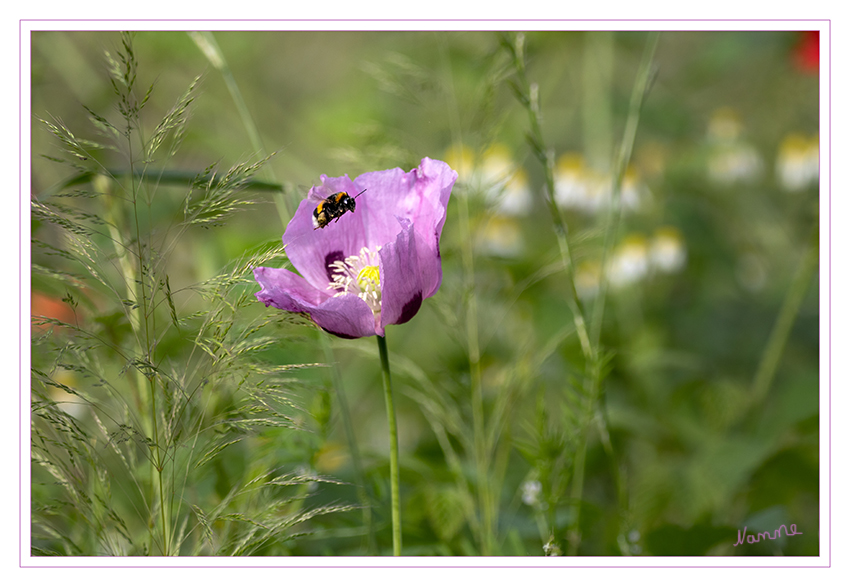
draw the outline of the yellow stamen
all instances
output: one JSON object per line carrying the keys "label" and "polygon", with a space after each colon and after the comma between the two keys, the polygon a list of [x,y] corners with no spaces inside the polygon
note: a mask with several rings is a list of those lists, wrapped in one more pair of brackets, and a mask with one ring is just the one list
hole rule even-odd
{"label": "yellow stamen", "polygon": [[367,265],[360,269],[357,275],[358,284],[363,292],[371,287],[373,288],[379,285],[380,281],[380,276],[379,267],[375,265]]}

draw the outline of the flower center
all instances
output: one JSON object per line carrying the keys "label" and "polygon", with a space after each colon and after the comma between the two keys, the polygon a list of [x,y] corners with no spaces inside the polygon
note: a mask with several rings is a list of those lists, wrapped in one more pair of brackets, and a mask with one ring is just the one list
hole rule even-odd
{"label": "flower center", "polygon": [[369,265],[364,267],[358,272],[357,277],[358,284],[361,290],[366,290],[370,288],[374,288],[380,285],[380,276],[379,267],[374,265]]}
{"label": "flower center", "polygon": [[336,297],[348,294],[355,294],[366,302],[372,310],[376,320],[380,320],[381,304],[381,286],[378,251],[380,246],[374,252],[363,246],[358,255],[351,256],[331,264],[333,281],[329,283],[329,289],[340,290],[334,295]]}

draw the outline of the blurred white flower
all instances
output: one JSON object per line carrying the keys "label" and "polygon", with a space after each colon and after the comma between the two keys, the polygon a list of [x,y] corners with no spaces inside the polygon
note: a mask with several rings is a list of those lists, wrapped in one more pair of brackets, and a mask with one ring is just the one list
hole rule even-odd
{"label": "blurred white flower", "polygon": [[710,143],[729,144],[735,143],[739,138],[742,127],[739,116],[733,109],[726,107],[722,107],[717,109],[713,112],[708,124],[707,133],[707,137]]}
{"label": "blurred white flower", "polygon": [[607,209],[610,204],[611,194],[611,182],[610,178],[603,174],[594,170],[587,170],[584,175],[585,181],[584,199],[577,203],[576,209],[589,214],[594,214]]}
{"label": "blurred white flower", "polygon": [[520,229],[516,221],[506,216],[496,215],[489,218],[478,235],[478,246],[484,253],[492,256],[510,258],[517,256],[522,252],[523,242]]}
{"label": "blurred white flower", "polygon": [[561,556],[562,552],[560,548],[555,541],[554,537],[550,537],[550,539],[543,547],[545,557],[546,556]]}
{"label": "blurred white flower", "polygon": [[710,179],[715,182],[722,185],[729,185],[748,182],[756,179],[761,175],[764,166],[762,157],[754,147],[746,142],[740,137],[742,125],[736,113],[728,108],[721,108],[714,112],[708,124],[707,137],[710,148],[707,166],[707,172]]}
{"label": "blurred white flower", "polygon": [[[613,180],[611,175],[586,168],[581,154],[571,152],[563,154],[559,159],[555,171],[555,201],[561,208],[577,210],[585,213],[592,214],[609,209],[613,202]],[[630,211],[638,209],[648,190],[634,167],[630,165],[625,174],[620,192],[620,207]]]}
{"label": "blurred white flower", "polygon": [[579,153],[569,152],[560,156],[558,160],[554,175],[555,185],[555,201],[561,207],[566,209],[573,208],[582,208],[587,197],[587,188],[586,175],[583,156]]}
{"label": "blurred white flower", "polygon": [[652,266],[658,270],[667,273],[679,271],[684,267],[687,257],[684,241],[679,231],[673,227],[662,227],[656,230],[650,246],[649,255]]}
{"label": "blurred white flower", "polygon": [[649,268],[648,248],[646,239],[643,235],[633,234],[623,239],[614,251],[606,272],[608,280],[613,288],[621,288],[639,281],[647,275]]}
{"label": "blurred white flower", "polygon": [[484,152],[480,166],[482,178],[485,189],[493,187],[500,188],[515,171],[515,167],[509,151],[506,146],[496,143],[491,146]]}
{"label": "blurred white flower", "polygon": [[533,506],[538,505],[540,502],[539,498],[542,491],[542,485],[540,481],[536,480],[530,480],[524,482],[522,486],[522,500],[526,505]]}
{"label": "blurred white flower", "polygon": [[488,203],[494,206],[499,213],[514,216],[525,214],[531,209],[533,202],[532,194],[529,184],[527,173],[513,161],[509,150],[503,144],[493,144],[478,161],[472,150],[464,145],[454,145],[447,150],[444,156],[446,162],[458,172],[458,181],[484,193]]}
{"label": "blurred white flower", "polygon": [[469,184],[473,181],[474,175],[475,158],[472,150],[468,147],[461,144],[450,146],[444,155],[445,162],[458,173],[458,182]]}
{"label": "blurred white flower", "polygon": [[527,174],[524,169],[518,168],[507,180],[504,185],[503,190],[497,200],[497,209],[500,213],[515,216],[526,214],[532,208],[532,194],[529,185]]}
{"label": "blurred white flower", "polygon": [[745,183],[756,179],[761,175],[763,168],[763,162],[761,157],[753,146],[742,143],[716,148],[708,160],[708,174],[711,180],[719,184],[728,185],[739,183]]}
{"label": "blurred white flower", "polygon": [[494,144],[483,154],[481,168],[481,181],[488,202],[495,205],[498,212],[513,216],[525,214],[532,208],[532,196],[526,172],[515,164],[508,149],[504,145]]}
{"label": "blurred white flower", "polygon": [[776,167],[777,178],[781,187],[788,191],[796,191],[801,190],[811,185],[817,185],[819,177],[819,142],[817,134],[810,139],[798,134],[790,134],[783,139],[777,156]]}
{"label": "blurred white flower", "polygon": [[598,262],[584,261],[578,265],[575,274],[575,286],[577,295],[584,300],[591,299],[598,294],[601,277],[601,269]]}
{"label": "blurred white flower", "polygon": [[620,198],[621,207],[629,211],[633,211],[638,209],[645,195],[648,191],[638,172],[632,165],[628,166],[624,175]]}

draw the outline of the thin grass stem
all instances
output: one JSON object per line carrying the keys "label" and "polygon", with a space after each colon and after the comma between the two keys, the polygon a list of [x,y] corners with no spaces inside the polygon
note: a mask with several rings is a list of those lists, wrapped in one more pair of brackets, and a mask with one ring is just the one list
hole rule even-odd
{"label": "thin grass stem", "polygon": [[[592,419],[602,395],[602,368],[599,347],[603,311],[607,288],[604,270],[600,279],[600,288],[591,316],[590,340],[594,353],[586,372],[585,385],[588,398],[586,417],[582,420],[582,439],[575,461],[571,494],[572,511],[568,532],[568,555],[576,556],[581,542],[580,519],[587,446],[587,436],[591,429]],[[631,97],[629,112],[615,167],[612,202],[607,219],[601,265],[605,267],[607,256],[615,237],[620,216],[620,197],[623,179],[630,159],[636,135],[642,103],[648,89],[652,71],[652,61],[660,33],[654,32],[648,36]],[[610,443],[604,446],[616,469],[616,456]],[[619,495],[625,491],[620,475],[614,475]],[[604,418],[600,424],[603,438],[608,438],[607,422]]]}
{"label": "thin grass stem", "polygon": [[812,277],[816,272],[818,266],[819,256],[817,242],[814,241],[800,261],[792,282],[787,291],[780,310],[763,351],[751,388],[750,406],[760,406],[767,395],[776,372],[795,320],[811,282]]}
{"label": "thin grass stem", "polygon": [[468,198],[460,197],[458,206],[460,215],[458,224],[460,232],[465,285],[464,298],[466,305],[466,320],[467,350],[469,363],[473,433],[473,451],[476,470],[479,507],[481,519],[481,529],[479,540],[482,555],[486,556],[490,554],[492,542],[493,524],[489,478],[489,452],[486,440],[484,404],[481,377],[477,298],[474,293],[474,260],[471,237]]}
{"label": "thin grass stem", "polygon": [[[332,378],[354,466],[359,498],[363,504],[364,523],[368,530],[368,548],[372,553],[376,549],[372,514],[371,501],[366,493],[359,450],[353,430],[350,413],[341,384],[337,362],[334,357],[334,353],[325,336],[320,334],[320,342],[327,361],[332,370]],[[262,158],[266,157],[266,152],[256,125],[245,102],[238,84],[212,32],[190,32],[190,37],[204,54],[213,66],[221,73],[238,111],[253,148]],[[257,188],[273,190],[274,202],[282,225],[285,229],[291,217],[291,212],[283,193],[283,189],[272,171],[267,171],[273,182],[257,182]]]}
{"label": "thin grass stem", "polygon": [[527,137],[534,154],[544,167],[545,186],[546,190],[545,197],[555,228],[555,233],[565,272],[568,278],[566,302],[571,312],[584,356],[588,361],[593,358],[594,352],[588,333],[586,322],[579,303],[574,281],[574,263],[569,242],[569,228],[555,200],[554,159],[554,151],[546,148],[542,130],[538,86],[529,82],[527,75],[525,61],[525,35],[519,32],[509,44],[513,57],[518,83],[514,87],[516,93],[528,112],[530,129]]}
{"label": "thin grass stem", "polygon": [[[628,115],[613,174],[612,201],[606,219],[604,243],[599,266],[604,268],[611,250],[617,233],[622,211],[620,204],[622,185],[634,145],[643,101],[648,91],[653,71],[653,59],[660,35],[660,32],[652,32],[647,39],[644,51],[630,99]],[[599,292],[592,307],[590,336],[593,344],[598,345],[600,336],[608,283],[603,270],[600,277]]]}
{"label": "thin grass stem", "polygon": [[[494,445],[488,443],[481,374],[481,347],[477,298],[475,294],[475,269],[469,205],[469,191],[457,198],[459,215],[458,227],[463,271],[466,326],[466,346],[470,375],[470,397],[472,413],[472,443],[471,450],[476,471],[477,487],[478,519],[470,521],[473,533],[478,535],[479,547],[482,555],[490,555],[495,539],[494,533],[496,510],[490,483],[490,457]],[[439,38],[439,47],[445,70],[445,78],[448,89],[447,96],[455,96],[454,77],[451,70],[451,62],[443,38]],[[460,116],[456,100],[448,100],[447,106],[455,144],[462,145]]]}
{"label": "thin grass stem", "polygon": [[[230,93],[251,143],[256,152],[261,154],[265,153],[259,132],[242,95],[240,88],[212,32],[205,31],[203,32],[190,32],[189,36],[204,54],[210,62],[221,74]],[[292,216],[282,191],[275,190],[273,197],[282,223],[285,227]]]}

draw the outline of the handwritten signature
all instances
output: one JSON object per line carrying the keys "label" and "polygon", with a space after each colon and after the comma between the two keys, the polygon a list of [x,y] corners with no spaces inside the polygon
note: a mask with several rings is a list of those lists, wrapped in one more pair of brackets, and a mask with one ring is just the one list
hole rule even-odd
{"label": "handwritten signature", "polygon": [[738,530],[738,541],[732,546],[737,546],[744,543],[745,539],[747,543],[751,544],[760,542],[762,538],[766,539],[775,540],[782,536],[782,530],[784,530],[786,536],[799,535],[803,533],[796,530],[796,524],[790,524],[790,533],[784,524],[775,530],[773,535],[769,532],[762,532],[755,535],[747,535],[747,527],[745,527],[742,534],[741,530]]}

